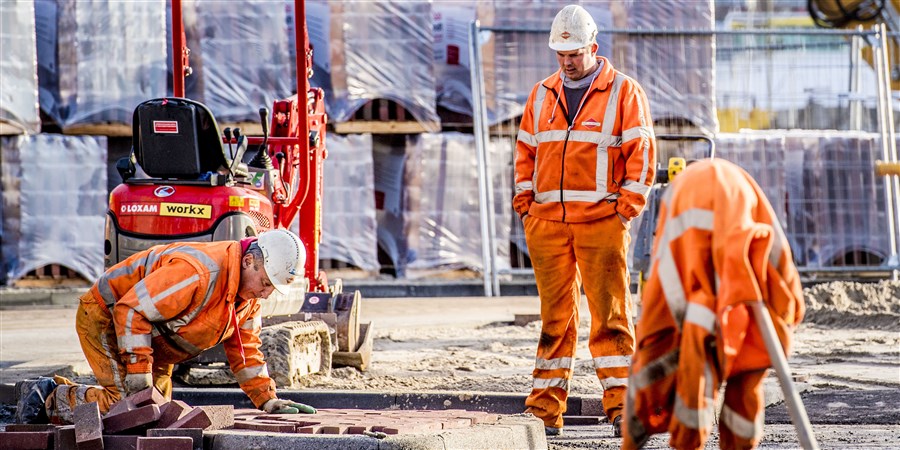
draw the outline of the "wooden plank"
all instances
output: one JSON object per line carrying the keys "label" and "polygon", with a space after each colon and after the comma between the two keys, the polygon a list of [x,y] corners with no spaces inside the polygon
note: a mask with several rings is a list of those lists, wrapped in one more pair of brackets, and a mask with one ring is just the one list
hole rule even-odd
{"label": "wooden plank", "polygon": [[370,363],[374,339],[373,322],[360,324],[360,341],[357,351],[353,352],[347,352],[337,351],[332,354],[332,367],[343,367],[345,366],[354,367],[361,371],[366,371]]}
{"label": "wooden plank", "polygon": [[414,134],[427,133],[429,129],[440,128],[440,124],[436,122],[429,122],[427,127],[424,123],[412,121],[401,122],[397,121],[352,121],[333,124],[336,133],[343,134],[372,133],[373,134]]}
{"label": "wooden plank", "polygon": [[24,130],[18,126],[4,121],[0,121],[0,135],[4,136],[15,135],[19,135],[24,134]]}
{"label": "wooden plank", "polygon": [[80,277],[75,278],[61,278],[57,279],[49,278],[22,278],[11,283],[10,284],[11,286],[19,288],[45,288],[68,287],[87,287],[91,286],[91,283]]}
{"label": "wooden plank", "polygon": [[70,135],[100,135],[120,137],[127,137],[132,136],[132,126],[120,123],[98,123],[94,124],[81,124],[69,126],[63,128],[63,134]]}

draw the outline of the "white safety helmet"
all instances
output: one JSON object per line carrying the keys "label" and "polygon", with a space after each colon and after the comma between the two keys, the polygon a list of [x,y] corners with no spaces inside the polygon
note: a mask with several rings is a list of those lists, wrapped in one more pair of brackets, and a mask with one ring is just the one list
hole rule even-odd
{"label": "white safety helmet", "polygon": [[257,244],[262,252],[265,271],[274,287],[280,294],[288,294],[288,287],[293,281],[295,277],[303,275],[306,258],[306,251],[304,245],[297,235],[290,231],[281,229],[273,229],[260,234],[257,240]]}
{"label": "white safety helmet", "polygon": [[578,5],[570,5],[563,8],[556,16],[552,23],[549,41],[549,47],[554,50],[559,51],[568,51],[575,50],[586,47],[596,42],[596,38],[598,29],[592,17],[585,9]]}

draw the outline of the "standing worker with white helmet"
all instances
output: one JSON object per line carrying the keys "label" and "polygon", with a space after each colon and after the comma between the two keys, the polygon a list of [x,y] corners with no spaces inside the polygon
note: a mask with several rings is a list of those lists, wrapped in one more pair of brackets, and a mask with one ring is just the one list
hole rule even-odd
{"label": "standing worker with white helmet", "polygon": [[656,147],[648,101],[639,83],[614,69],[607,59],[597,55],[597,27],[589,13],[576,4],[564,7],[553,21],[548,46],[555,51],[560,70],[534,86],[526,104],[517,140],[515,209],[522,219],[541,301],[542,328],[536,356],[532,390],[526,401],[527,410],[543,420],[548,435],[561,434],[577,339],[581,282],[586,295],[591,317],[589,347],[597,375],[604,390],[602,402],[615,436],[621,436],[621,422],[631,358],[634,351],[634,330],[629,288],[630,280],[626,264],[630,222],[642,212],[654,175]]}
{"label": "standing worker with white helmet", "polygon": [[204,350],[223,342],[230,367],[242,389],[257,407],[271,413],[316,412],[312,407],[277,399],[274,382],[269,376],[260,344],[261,318],[259,300],[267,297],[275,290],[285,294],[294,277],[303,275],[306,256],[304,245],[294,233],[284,230],[272,230],[244,240],[160,245],[135,254],[107,270],[81,299],[75,324],[84,353],[100,386],[76,386],[61,376],[54,377],[55,386],[45,402],[46,412],[53,423],[72,423],[75,406],[97,401],[101,413],[106,413],[112,404],[122,397],[155,386],[166,398],[171,399],[173,365],[192,358]]}

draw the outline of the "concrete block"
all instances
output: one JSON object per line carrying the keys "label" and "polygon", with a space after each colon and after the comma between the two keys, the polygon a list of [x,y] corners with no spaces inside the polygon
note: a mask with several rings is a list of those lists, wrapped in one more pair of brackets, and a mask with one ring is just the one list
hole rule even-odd
{"label": "concrete block", "polygon": [[193,450],[203,450],[204,430],[197,428],[185,428],[179,429],[158,428],[154,429],[147,430],[147,437],[190,437],[193,442]]}
{"label": "concrete block", "polygon": [[79,450],[92,450],[94,449],[103,450],[103,445],[102,437],[104,428],[104,424],[101,418],[99,407],[96,402],[89,403],[77,406],[74,411],[74,420],[76,445]]}
{"label": "concrete block", "polygon": [[231,405],[210,405],[208,406],[200,406],[198,407],[204,411],[212,424],[206,430],[213,430],[224,429],[233,427],[235,422],[234,417],[234,407]]}
{"label": "concrete block", "polygon": [[109,434],[114,434],[126,432],[133,432],[142,429],[153,427],[160,416],[159,406],[155,404],[150,404],[128,411],[114,415],[107,415],[103,420],[104,431]]}
{"label": "concrete block", "polygon": [[75,425],[67,425],[56,428],[56,434],[54,438],[54,450],[76,450],[77,446],[76,442]]}
{"label": "concrete block", "polygon": [[10,450],[14,449],[21,450],[45,450],[52,447],[53,443],[53,437],[54,433],[49,431],[22,431],[20,432],[0,432],[0,449],[5,450]]}
{"label": "concrete block", "polygon": [[184,402],[179,400],[174,400],[161,406],[160,407],[160,417],[156,426],[159,428],[167,428],[188,413],[192,408]]}
{"label": "concrete block", "polygon": [[331,370],[331,363],[332,343],[327,325],[319,320],[308,322],[291,322],[265,327],[260,331],[261,350],[266,356],[267,365],[270,376],[279,388],[292,388],[297,387],[300,380],[308,375],[318,373],[328,376]]}
{"label": "concrete block", "polygon": [[200,408],[194,408],[181,418],[166,428],[194,428],[205,429],[211,426],[212,422],[204,410]]}
{"label": "concrete block", "polygon": [[117,436],[115,435],[108,435],[103,437],[103,439],[105,450],[137,450],[137,441],[140,436],[122,435]]}
{"label": "concrete block", "polygon": [[194,446],[192,438],[188,437],[139,437],[137,443],[137,450],[193,450]]}
{"label": "concrete block", "polygon": [[602,396],[586,396],[581,398],[581,407],[580,416],[593,416],[606,417],[605,411],[602,404]]}

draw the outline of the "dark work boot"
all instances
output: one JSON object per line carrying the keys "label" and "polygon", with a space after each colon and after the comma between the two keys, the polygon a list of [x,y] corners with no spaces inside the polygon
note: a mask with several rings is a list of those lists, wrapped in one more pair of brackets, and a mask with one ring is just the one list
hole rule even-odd
{"label": "dark work boot", "polygon": [[615,437],[621,437],[622,435],[622,415],[619,415],[613,419],[612,425],[614,438]]}
{"label": "dark work boot", "polygon": [[45,402],[48,396],[53,392],[57,385],[53,378],[45,377],[18,382],[16,387],[18,398],[15,417],[16,423],[27,424],[31,424],[50,423],[45,408]]}

